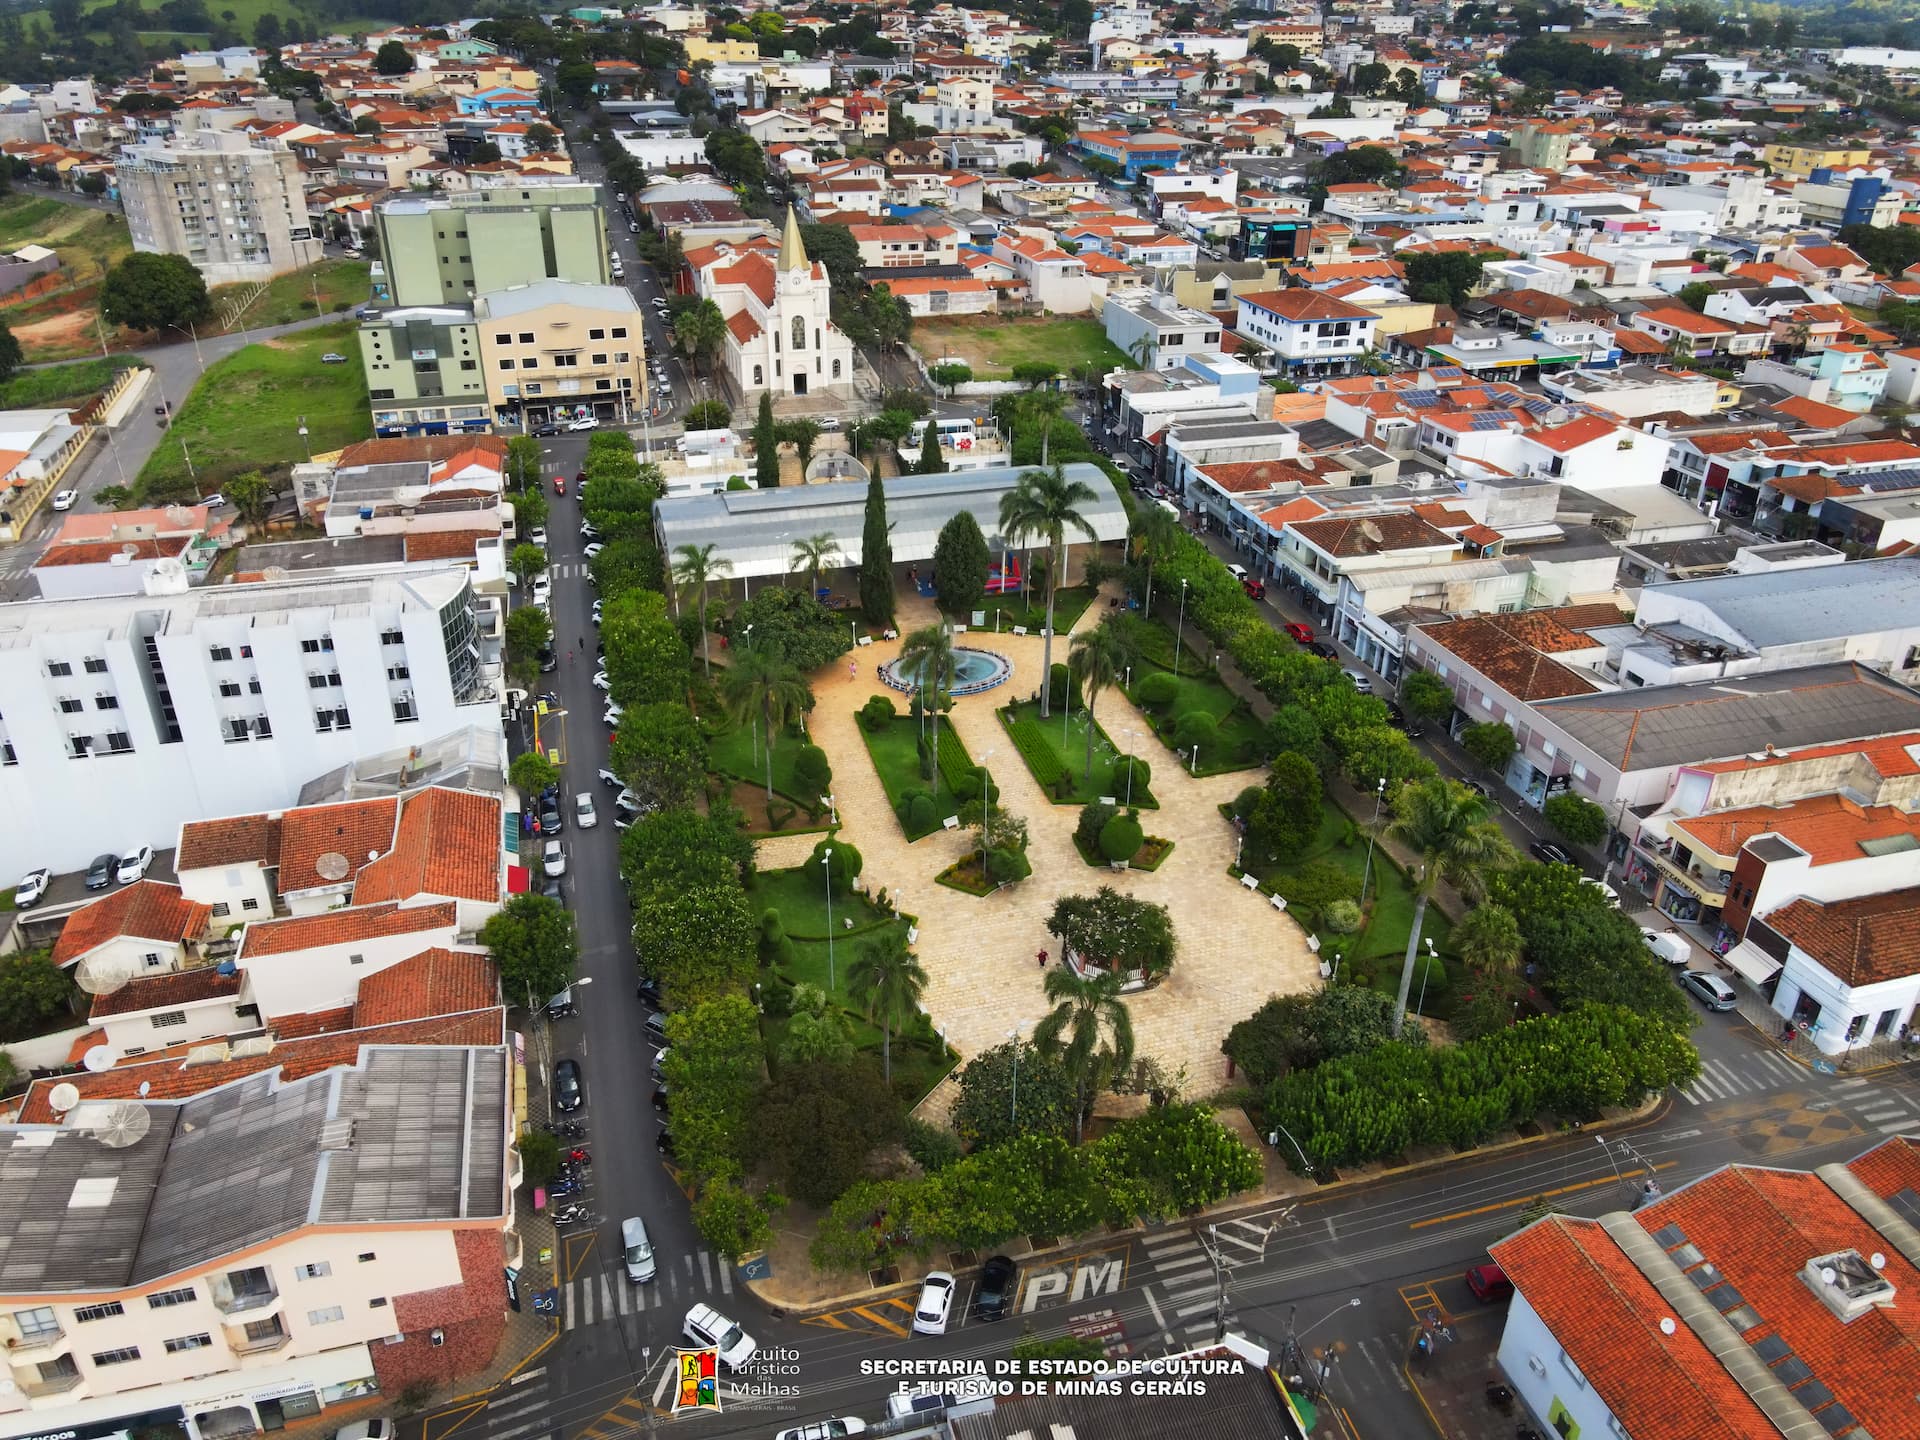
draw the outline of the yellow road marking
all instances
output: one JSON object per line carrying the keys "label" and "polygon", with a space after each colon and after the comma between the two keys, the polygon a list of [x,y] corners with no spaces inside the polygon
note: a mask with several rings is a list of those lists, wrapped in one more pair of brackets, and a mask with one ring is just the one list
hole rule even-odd
{"label": "yellow road marking", "polygon": [[[477,1401],[460,1407],[447,1409],[428,1416],[423,1420],[423,1440],[445,1440],[475,1415],[486,1409],[485,1402]],[[452,1421],[442,1430],[435,1430],[435,1421]]]}
{"label": "yellow road marking", "polygon": [[[1602,1178],[1577,1183],[1449,1214],[1409,1223],[1409,1229],[1418,1229],[1531,1204],[1561,1196],[1644,1176],[1650,1172],[1640,1169],[1623,1171],[1617,1179]],[[1655,1171],[1673,1168],[1678,1162],[1664,1162],[1653,1167]]]}
{"label": "yellow road marking", "polygon": [[597,1248],[598,1232],[573,1233],[565,1238],[561,1258],[563,1270],[561,1277],[562,1282],[570,1282],[578,1275]]}
{"label": "yellow road marking", "polygon": [[879,1326],[899,1338],[905,1338],[909,1332],[906,1326],[883,1316],[867,1306],[853,1307],[853,1312]]}

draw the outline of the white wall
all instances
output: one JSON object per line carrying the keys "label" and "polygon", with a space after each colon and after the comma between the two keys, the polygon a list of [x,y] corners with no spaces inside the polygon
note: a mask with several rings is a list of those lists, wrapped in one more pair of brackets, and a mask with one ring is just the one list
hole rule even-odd
{"label": "white wall", "polygon": [[1566,1352],[1522,1294],[1516,1293],[1511,1302],[1497,1357],[1514,1391],[1548,1433],[1554,1433],[1549,1420],[1556,1402],[1565,1409],[1581,1435],[1607,1440],[1616,1434],[1610,1409],[1580,1374],[1565,1363]]}
{"label": "white wall", "polygon": [[1792,948],[1772,1001],[1773,1010],[1784,1018],[1791,1016],[1802,993],[1822,1006],[1820,1019],[1810,1036],[1823,1054],[1840,1055],[1848,1051],[1847,1031],[1854,1016],[1866,1016],[1866,1024],[1855,1045],[1871,1042],[1878,1017],[1887,1010],[1896,1010],[1893,1028],[1909,1021],[1920,994],[1920,973],[1861,987],[1849,987],[1796,947]]}
{"label": "white wall", "polygon": [[[228,907],[225,915],[216,914],[212,922],[215,935],[235,922],[270,918],[273,912],[273,896],[265,867],[254,862],[243,862],[230,866],[201,868],[177,873],[183,896],[197,903]],[[255,903],[250,909],[246,904],[249,899]]]}
{"label": "white wall", "polygon": [[353,1004],[361,981],[430,948],[451,946],[457,926],[412,930],[396,935],[354,939],[293,952],[248,957],[243,947],[239,965],[246,972],[248,993],[259,1006],[263,1017],[303,1014]]}

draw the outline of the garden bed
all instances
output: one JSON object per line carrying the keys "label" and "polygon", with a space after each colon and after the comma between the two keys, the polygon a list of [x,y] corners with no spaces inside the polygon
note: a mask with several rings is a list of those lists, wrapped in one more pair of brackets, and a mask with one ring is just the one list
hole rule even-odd
{"label": "garden bed", "polygon": [[[960,807],[952,788],[952,776],[963,771],[979,774],[953,726],[942,722],[935,779],[927,780],[920,777],[917,744],[921,722],[910,715],[898,715],[883,729],[873,732],[862,721],[858,727],[892,809],[911,843],[944,828],[944,822],[957,814]],[[930,793],[934,802],[929,824],[917,826],[907,824],[900,811],[902,797],[915,788]]]}
{"label": "garden bed", "polygon": [[[1177,750],[1173,733],[1179,717],[1196,710],[1214,717],[1219,739],[1211,751],[1203,746],[1196,775],[1206,776],[1229,773],[1263,763],[1266,730],[1249,705],[1227,686],[1205,654],[1194,651],[1192,626],[1182,648],[1179,674],[1174,673],[1175,634],[1157,617],[1138,626],[1141,645],[1139,657],[1133,665],[1125,692],[1142,712],[1155,735],[1171,750]],[[1174,699],[1162,705],[1146,706],[1137,698],[1140,685],[1149,676],[1163,674],[1173,677],[1177,687]]]}
{"label": "garden bed", "polygon": [[986,873],[980,852],[973,851],[934,877],[937,883],[976,897],[984,897],[993,893],[999,886]]}
{"label": "garden bed", "polygon": [[743,813],[745,831],[749,836],[760,838],[789,834],[828,833],[833,828],[825,815],[815,820],[798,802],[777,793],[770,806],[767,800],[764,784],[722,776],[730,803]]}
{"label": "garden bed", "polygon": [[[1175,842],[1160,837],[1146,836],[1139,850],[1128,862],[1128,868],[1134,870],[1154,871],[1160,867],[1175,849]],[[1110,868],[1109,863],[1103,856],[1085,846],[1077,832],[1072,837],[1076,850],[1086,864],[1103,869]]]}
{"label": "garden bed", "polygon": [[776,736],[773,753],[772,775],[775,798],[770,805],[767,799],[766,751],[762,748],[757,751],[751,726],[738,726],[712,738],[709,748],[709,768],[729,784],[729,799],[746,814],[748,833],[758,836],[781,834],[823,832],[831,828],[830,809],[822,803],[815,811],[800,796],[804,787],[797,777],[795,763],[805,739],[786,731]]}
{"label": "garden bed", "polygon": [[[1043,793],[1055,803],[1083,805],[1106,797],[1110,792],[1113,768],[1122,753],[1088,711],[1082,708],[1067,716],[1056,715],[1041,719],[1036,701],[1018,701],[999,710],[1003,726]],[[1158,809],[1158,802],[1146,785],[1134,784],[1130,803],[1135,808]],[[1085,768],[1087,725],[1094,727],[1094,762],[1090,779]],[[1127,800],[1124,790],[1114,799]]]}
{"label": "garden bed", "polygon": [[[1043,586],[1036,584],[1025,601],[1018,591],[986,597],[981,607],[988,617],[987,625],[999,633],[1010,633],[1015,626],[1024,626],[1032,634],[1038,635],[1045,626],[1046,606]],[[1066,636],[1096,597],[1097,591],[1088,585],[1060,589],[1055,598],[1055,628],[1057,636]]]}

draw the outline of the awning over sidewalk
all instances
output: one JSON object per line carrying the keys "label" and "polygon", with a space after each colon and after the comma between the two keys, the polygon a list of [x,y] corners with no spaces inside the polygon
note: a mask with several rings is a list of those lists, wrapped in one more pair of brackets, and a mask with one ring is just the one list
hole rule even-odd
{"label": "awning over sidewalk", "polygon": [[1783,969],[1782,963],[1768,955],[1749,942],[1744,941],[1728,952],[1724,958],[1735,970],[1756,987],[1764,984]]}

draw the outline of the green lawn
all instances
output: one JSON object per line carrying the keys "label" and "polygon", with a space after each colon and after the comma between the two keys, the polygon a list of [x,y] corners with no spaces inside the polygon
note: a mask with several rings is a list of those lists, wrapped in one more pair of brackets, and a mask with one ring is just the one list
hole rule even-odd
{"label": "green lawn", "polygon": [[[229,329],[276,326],[306,319],[321,311],[343,311],[366,302],[370,293],[370,264],[366,260],[326,259],[312,266],[274,278],[263,293]],[[227,314],[222,302],[236,301],[253,287],[248,285],[222,286],[210,292],[216,318],[224,326]]]}
{"label": "green lawn", "polygon": [[57,251],[68,280],[77,284],[97,284],[108,268],[131,252],[131,242],[124,218],[117,214],[22,191],[0,199],[0,250],[11,251],[28,244],[41,244]]}
{"label": "green lawn", "polygon": [[998,317],[978,316],[917,320],[913,329],[913,345],[930,365],[950,356],[968,363],[976,380],[1006,380],[1015,364],[1045,361],[1065,372],[1082,363],[1093,362],[1104,368],[1137,368],[1132,360],[1106,337],[1103,326],[1097,320],[1060,317]]}
{"label": "green lawn", "polygon": [[95,357],[91,359],[17,372],[0,387],[0,410],[55,408],[78,405],[104,390],[122,370],[132,367],[145,368],[145,362],[133,359]]}
{"label": "green lawn", "polygon": [[[1053,763],[1067,778],[1072,788],[1063,793],[1050,790],[1048,776],[1035,766],[1034,758],[1021,753],[1042,789],[1055,796],[1055,803],[1084,805],[1111,793],[1111,773],[1121,752],[1102,727],[1093,721],[1084,707],[1065,715],[1057,712],[1042,720],[1037,702],[1021,700],[1000,711],[1010,743],[1014,743],[1014,725],[1030,720],[1052,757]],[[1141,809],[1159,808],[1157,800],[1145,786],[1134,785],[1130,803]],[[1088,724],[1093,727],[1093,759],[1090,777],[1087,770]],[[1116,799],[1127,800],[1124,790]]]}
{"label": "green lawn", "polygon": [[[1264,727],[1251,710],[1224,682],[1211,667],[1209,656],[1195,652],[1196,631],[1188,626],[1182,647],[1177,697],[1167,706],[1143,710],[1155,732],[1171,750],[1173,746],[1173,730],[1179,716],[1198,709],[1216,718],[1221,743],[1212,753],[1203,747],[1196,773],[1203,776],[1226,773],[1261,763]],[[1145,676],[1159,672],[1173,674],[1174,630],[1161,624],[1158,616],[1138,629],[1144,643],[1141,656],[1131,669],[1130,700]]]}
{"label": "green lawn", "polygon": [[[710,767],[717,772],[750,782],[765,789],[768,775],[764,736],[757,735],[754,725],[743,724],[724,732],[709,743]],[[795,803],[804,790],[795,773],[795,761],[804,741],[796,732],[784,731],[775,736],[772,759],[772,785],[776,793]]]}
{"label": "green lawn", "polygon": [[887,728],[875,733],[862,724],[858,727],[896,816],[901,796],[911,788],[932,790],[935,801],[935,817],[932,825],[921,830],[906,829],[908,840],[915,841],[943,828],[944,821],[958,812],[958,806],[947,786],[939,778],[937,768],[935,781],[923,780],[920,775],[917,747],[920,722],[910,715],[897,716]]}
{"label": "green lawn", "polygon": [[[1036,633],[1044,627],[1046,614],[1044,589],[1035,589],[1031,605],[1024,605],[1018,591],[1002,596],[988,596],[984,604],[989,626],[995,627],[999,633],[1008,633],[1015,625],[1022,625]],[[1065,637],[1098,593],[1091,587],[1079,586],[1060,590],[1055,600],[1055,628],[1057,636]]]}
{"label": "green lawn", "polygon": [[[371,416],[361,367],[356,363],[324,365],[320,357],[328,351],[352,352],[351,324],[325,326],[249,346],[209,367],[179,410],[174,425],[141,472],[135,487],[143,499],[210,492],[234,475],[252,469],[282,469],[305,460],[309,449],[318,455],[371,436]],[[180,442],[184,441],[195,473],[190,474]],[[303,420],[310,433],[304,442],[298,432]]]}

